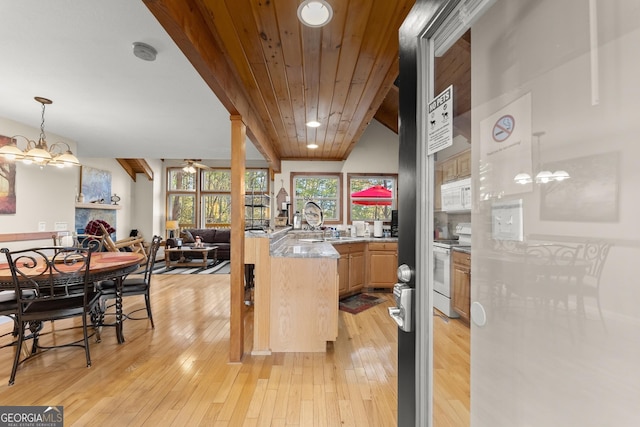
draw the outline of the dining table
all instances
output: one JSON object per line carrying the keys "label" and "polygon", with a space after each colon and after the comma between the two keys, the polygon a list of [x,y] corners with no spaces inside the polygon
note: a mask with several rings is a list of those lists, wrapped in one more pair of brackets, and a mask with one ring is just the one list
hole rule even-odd
{"label": "dining table", "polygon": [[[141,253],[125,252],[96,252],[91,255],[89,270],[89,280],[94,283],[104,280],[113,280],[116,285],[115,314],[116,320],[114,324],[118,343],[121,344],[125,341],[123,331],[123,313],[122,294],[123,280],[131,273],[137,270],[141,264],[145,262],[145,255]],[[0,290],[15,290],[11,271],[6,260],[0,263]]]}
{"label": "dining table", "polygon": [[[577,257],[573,258],[558,256],[541,256],[536,248],[552,247],[554,244],[542,244],[540,245],[529,245],[529,249],[497,251],[493,250],[478,251],[479,265],[483,266],[485,273],[497,278],[497,282],[510,286],[519,285],[523,290],[525,286],[547,285],[542,292],[555,291],[565,291],[563,285],[575,283],[576,312],[583,316],[585,310],[582,289],[582,282],[592,261]],[[530,288],[534,293],[541,290]],[[575,248],[576,252],[581,248]]]}

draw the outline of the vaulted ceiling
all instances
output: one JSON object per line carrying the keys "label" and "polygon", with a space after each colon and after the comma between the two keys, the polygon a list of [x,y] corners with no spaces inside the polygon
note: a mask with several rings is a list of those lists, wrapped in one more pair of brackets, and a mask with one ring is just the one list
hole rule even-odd
{"label": "vaulted ceiling", "polygon": [[[247,126],[247,134],[274,170],[280,170],[280,161],[286,159],[345,160],[377,112],[379,121],[397,132],[397,108],[398,90],[394,83],[398,75],[398,29],[416,0],[329,0],[333,9],[333,19],[323,28],[312,28],[299,23],[296,11],[301,0],[144,0],[145,4],[169,34],[230,113],[240,115]],[[304,123],[315,119],[322,124],[317,129],[308,128]],[[318,144],[318,149],[306,148],[311,143]]]}

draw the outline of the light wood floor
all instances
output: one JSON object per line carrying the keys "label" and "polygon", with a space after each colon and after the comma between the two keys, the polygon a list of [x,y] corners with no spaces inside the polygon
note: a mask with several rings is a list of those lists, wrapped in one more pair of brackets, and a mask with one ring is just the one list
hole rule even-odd
{"label": "light wood floor", "polygon": [[[65,425],[188,426],[392,426],[396,424],[397,377],[397,330],[387,313],[387,307],[392,305],[391,294],[383,294],[388,301],[356,315],[340,312],[339,339],[324,353],[282,353],[265,356],[245,355],[242,365],[228,363],[229,341],[229,275],[154,275],[152,299],[156,329],[151,329],[148,320],[125,321],[125,344],[117,345],[113,328],[104,328],[101,342],[91,344],[92,368],[86,368],[83,349],[67,348],[50,351],[21,365],[14,386],[7,386],[13,355],[12,348],[0,349],[0,405],[64,405]],[[469,417],[468,372],[468,330],[456,321],[444,322],[436,317],[434,321],[435,351],[435,426],[467,426]],[[80,322],[71,320],[55,322],[56,333],[45,338],[57,342],[80,333],[77,329],[63,330]],[[125,299],[125,311],[143,306],[142,296]],[[246,349],[250,349],[251,332],[248,328]],[[0,333],[6,332],[11,325],[0,324]]]}

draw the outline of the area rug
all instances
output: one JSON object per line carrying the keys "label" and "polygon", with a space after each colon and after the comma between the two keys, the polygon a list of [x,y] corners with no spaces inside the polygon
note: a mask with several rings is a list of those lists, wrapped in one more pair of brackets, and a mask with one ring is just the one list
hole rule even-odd
{"label": "area rug", "polygon": [[221,261],[212,266],[206,268],[198,267],[179,267],[167,268],[163,260],[155,262],[153,269],[153,274],[230,274],[230,260],[225,260]]}
{"label": "area rug", "polygon": [[344,299],[339,301],[339,309],[347,312],[352,314],[356,314],[361,312],[385,301],[385,299],[366,294],[357,294]]}

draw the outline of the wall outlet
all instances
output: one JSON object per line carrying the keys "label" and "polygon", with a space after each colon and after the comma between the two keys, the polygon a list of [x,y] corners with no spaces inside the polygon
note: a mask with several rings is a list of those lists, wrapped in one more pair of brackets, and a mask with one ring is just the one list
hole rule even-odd
{"label": "wall outlet", "polygon": [[45,221],[42,221],[38,222],[38,231],[42,232],[45,231],[46,231],[46,223]]}
{"label": "wall outlet", "polygon": [[67,222],[55,222],[54,225],[54,230],[57,231],[65,231],[68,229],[68,225]]}

